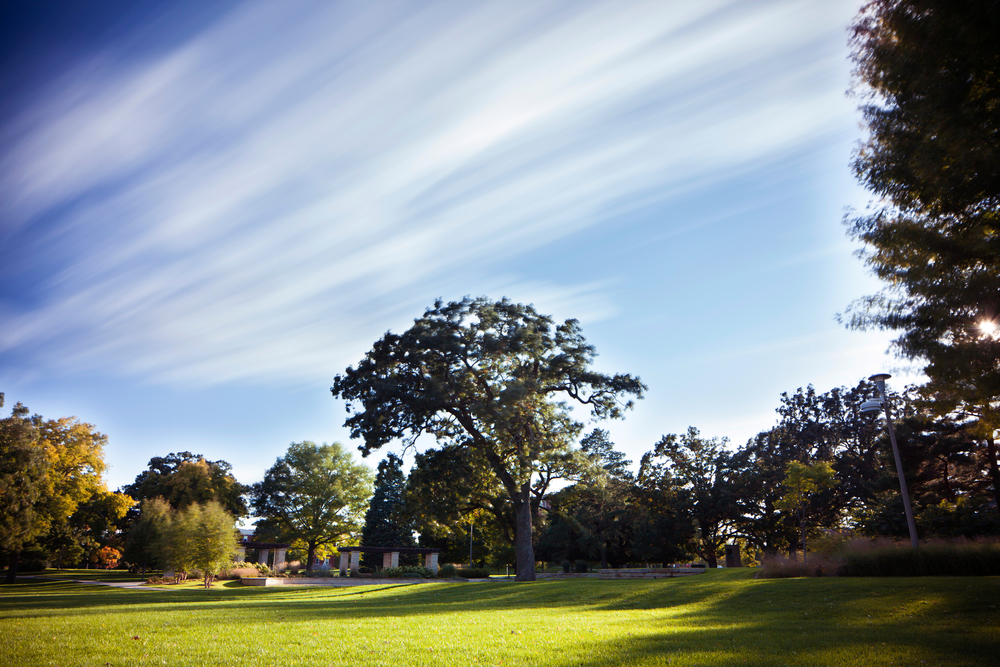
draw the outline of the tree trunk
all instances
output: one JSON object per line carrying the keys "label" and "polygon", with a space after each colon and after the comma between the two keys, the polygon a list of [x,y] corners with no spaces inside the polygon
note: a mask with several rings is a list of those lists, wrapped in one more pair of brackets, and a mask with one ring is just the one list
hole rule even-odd
{"label": "tree trunk", "polygon": [[516,572],[515,581],[532,581],[536,580],[535,571],[535,561],[532,540],[532,514],[530,500],[530,483],[525,483],[517,495],[512,497],[515,513],[515,562]]}
{"label": "tree trunk", "polygon": [[307,563],[306,572],[307,576],[311,577],[313,573],[313,565],[315,558],[316,544],[312,541],[308,542],[307,559]]}
{"label": "tree trunk", "polygon": [[800,511],[801,523],[802,544],[803,560],[803,564],[807,563],[806,525],[805,512],[804,506]]}
{"label": "tree trunk", "polygon": [[19,561],[20,549],[11,552],[8,564],[8,568],[5,583],[7,584],[11,584],[15,583],[16,575]]}
{"label": "tree trunk", "polygon": [[600,551],[601,557],[601,569],[608,569],[607,545],[606,542],[602,542]]}

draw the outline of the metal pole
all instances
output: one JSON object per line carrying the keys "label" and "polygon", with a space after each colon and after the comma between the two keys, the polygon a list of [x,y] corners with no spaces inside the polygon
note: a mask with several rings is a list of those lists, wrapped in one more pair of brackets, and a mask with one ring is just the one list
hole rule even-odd
{"label": "metal pole", "polygon": [[880,392],[887,420],[887,426],[900,485],[901,493],[912,547],[917,549],[918,543],[916,527],[901,460],[895,435],[889,403],[886,393],[884,380],[876,380],[876,385]]}

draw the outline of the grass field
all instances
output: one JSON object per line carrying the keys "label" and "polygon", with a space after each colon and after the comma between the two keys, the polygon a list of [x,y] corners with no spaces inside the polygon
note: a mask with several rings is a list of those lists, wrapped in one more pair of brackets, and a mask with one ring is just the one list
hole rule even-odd
{"label": "grass field", "polygon": [[989,665],[1000,661],[1000,577],[893,579],[831,578],[753,580],[751,570],[728,570],[681,579],[649,581],[545,580],[525,585],[504,582],[408,584],[343,588],[242,588],[232,582],[208,590],[188,588],[166,591],[117,589],[55,581],[23,581],[0,588],[0,665],[91,665],[349,665],[357,667],[380,665],[556,665],[608,666],[615,665]]}

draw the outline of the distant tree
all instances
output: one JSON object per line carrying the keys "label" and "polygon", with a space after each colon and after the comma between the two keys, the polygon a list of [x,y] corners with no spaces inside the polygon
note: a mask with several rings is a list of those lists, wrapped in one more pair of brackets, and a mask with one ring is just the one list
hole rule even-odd
{"label": "distant tree", "polygon": [[515,516],[516,579],[521,581],[534,580],[532,481],[546,455],[568,450],[580,429],[563,400],[572,400],[588,406],[595,418],[619,418],[632,401],[618,402],[626,394],[640,397],[645,388],[639,380],[627,375],[606,376],[590,369],[595,349],[586,343],[575,319],[553,328],[552,318],[538,314],[532,306],[470,298],[446,305],[439,301],[401,335],[386,333],[359,364],[334,379],[333,396],[345,399],[350,416],[346,422],[353,437],[364,438],[363,452],[368,453],[398,438],[412,444],[421,433],[429,433],[442,442],[469,448],[484,459],[509,496]]}
{"label": "distant tree", "polygon": [[243,518],[249,515],[245,497],[251,488],[238,482],[231,473],[232,466],[224,460],[209,461],[204,456],[185,451],[169,454],[165,457],[154,457],[150,459],[148,469],[139,474],[133,483],[120,489],[137,501],[159,497],[164,498],[173,508],[179,509],[196,502],[203,503],[213,500],[219,503],[226,510],[238,518]]}
{"label": "distant tree", "polygon": [[826,461],[817,461],[809,464],[791,460],[787,465],[783,488],[785,492],[777,504],[778,508],[796,515],[799,521],[801,532],[801,543],[804,563],[807,559],[807,525],[811,501],[817,492],[835,487],[838,483],[832,465]]}
{"label": "distant tree", "polygon": [[303,540],[307,548],[307,570],[311,572],[317,546],[332,545],[359,532],[363,516],[372,492],[373,475],[370,469],[354,462],[353,457],[338,443],[320,445],[307,441],[300,443],[292,443],[285,454],[265,473],[263,481],[254,485],[251,493],[254,513],[277,530],[286,541]]}
{"label": "distant tree", "polygon": [[546,553],[548,560],[600,559],[602,569],[609,567],[609,559],[618,565],[627,559],[635,506],[633,476],[628,469],[630,463],[621,452],[616,452],[606,430],[595,429],[582,439],[580,451],[584,455],[587,466],[578,461],[575,467],[576,484],[565,487],[549,497],[548,525],[539,540],[539,550]]}
{"label": "distant tree", "polygon": [[[406,478],[402,470],[402,459],[391,453],[379,463],[375,480],[374,493],[365,516],[361,539],[361,546],[387,547],[391,546],[412,547],[414,543],[412,523],[407,519],[404,510],[404,495]],[[377,562],[367,564],[381,566],[381,559],[372,559]]]}
{"label": "distant tree", "polygon": [[119,548],[123,537],[117,533],[127,513],[136,503],[131,497],[121,493],[107,491],[102,489],[94,492],[89,499],[79,504],[73,514],[63,521],[53,522],[47,534],[40,540],[53,555],[57,568],[62,568],[65,562],[77,561],[82,559],[86,562],[96,562],[97,552],[105,547]]}
{"label": "distant tree", "polygon": [[691,546],[712,568],[716,567],[718,556],[727,538],[733,533],[738,516],[738,499],[741,492],[737,485],[740,478],[734,469],[732,454],[726,450],[727,439],[703,438],[695,427],[689,427],[687,432],[680,435],[673,434],[663,436],[651,452],[644,454],[641,462],[638,482],[641,486],[665,488],[673,487],[675,500],[679,503],[678,512],[688,515],[697,532]]}
{"label": "distant tree", "polygon": [[454,562],[464,562],[469,552],[470,530],[476,531],[473,540],[478,536],[481,545],[491,545],[490,553],[479,553],[480,559],[495,557],[501,552],[506,554],[513,542],[514,528],[513,510],[506,492],[487,464],[469,448],[447,444],[416,453],[414,465],[408,476],[404,494],[405,510],[416,532],[420,533],[420,546],[442,548],[441,558]]}
{"label": "distant tree", "polygon": [[633,463],[625,458],[625,454],[614,449],[614,443],[610,440],[608,431],[596,428],[580,441],[580,447],[583,453],[594,461],[610,475],[622,480],[630,480],[634,477],[628,467]]}
{"label": "distant tree", "polygon": [[137,520],[132,525],[128,533],[124,544],[123,559],[127,563],[141,571],[144,576],[148,569],[164,568],[170,560],[170,546],[167,540],[167,534],[172,512],[171,505],[161,498],[142,500]]}

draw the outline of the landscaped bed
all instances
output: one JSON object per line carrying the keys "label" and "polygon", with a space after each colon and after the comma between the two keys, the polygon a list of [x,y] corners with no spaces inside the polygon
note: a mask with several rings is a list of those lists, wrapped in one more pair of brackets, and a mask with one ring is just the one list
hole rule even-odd
{"label": "landscaped bed", "polygon": [[0,664],[33,665],[334,665],[368,666],[381,665],[778,665],[992,665],[1000,639],[1000,577],[752,579],[753,570],[733,570],[665,580],[548,579],[529,584],[479,585],[433,582],[417,586],[407,583],[346,588],[294,587],[254,588],[227,581],[208,590],[183,587],[165,591],[122,590],[57,581],[23,580],[13,586],[0,586]]}

